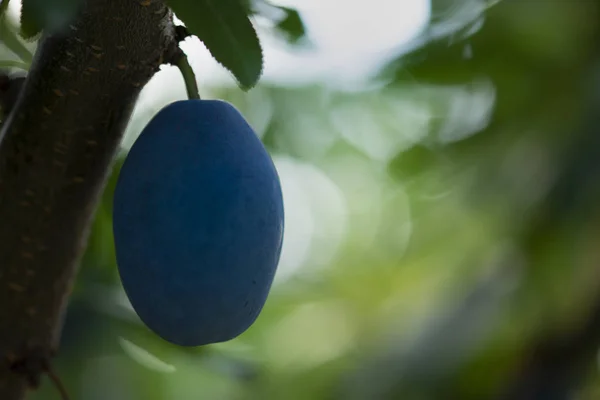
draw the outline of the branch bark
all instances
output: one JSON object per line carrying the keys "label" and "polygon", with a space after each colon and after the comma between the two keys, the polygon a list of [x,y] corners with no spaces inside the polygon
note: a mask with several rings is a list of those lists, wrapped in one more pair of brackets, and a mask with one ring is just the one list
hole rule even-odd
{"label": "branch bark", "polygon": [[0,396],[4,400],[23,399],[28,388],[38,384],[46,362],[57,350],[63,318],[79,261],[85,246],[91,221],[123,133],[141,89],[177,48],[171,12],[161,0],[88,0],[74,22],[62,32],[44,36],[41,40],[29,74],[15,106],[0,132]]}

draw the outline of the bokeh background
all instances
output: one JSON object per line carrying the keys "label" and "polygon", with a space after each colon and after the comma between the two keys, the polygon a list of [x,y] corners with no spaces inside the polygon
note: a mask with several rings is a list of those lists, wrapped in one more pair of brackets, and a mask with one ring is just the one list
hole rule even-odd
{"label": "bokeh background", "polygon": [[[600,206],[600,30],[600,2],[592,0],[276,0],[255,2],[255,20],[266,54],[265,74],[258,87],[244,94],[198,40],[188,39],[183,46],[197,75],[202,97],[226,99],[239,108],[268,147],[282,179],[286,212],[284,247],[276,281],[264,310],[250,330],[230,342],[190,350],[169,345],[146,329],[129,306],[117,274],[111,226],[111,203],[116,175],[130,145],[150,118],[167,103],[187,97],[179,70],[165,66],[143,91],[126,134],[121,153],[97,214],[70,306],[56,368],[74,399],[110,400],[381,399],[600,399]],[[32,400],[58,399],[58,394],[47,378]],[[18,29],[18,1],[8,10],[12,28]],[[0,61],[18,60],[16,56],[0,45]],[[33,51],[37,43],[24,44]]]}

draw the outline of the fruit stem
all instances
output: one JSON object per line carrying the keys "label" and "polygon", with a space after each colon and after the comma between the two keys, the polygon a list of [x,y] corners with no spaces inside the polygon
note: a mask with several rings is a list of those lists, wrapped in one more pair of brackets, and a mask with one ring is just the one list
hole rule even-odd
{"label": "fruit stem", "polygon": [[192,68],[189,63],[187,56],[179,47],[175,55],[175,64],[179,69],[181,73],[185,83],[187,94],[189,99],[200,99],[200,97],[195,74]]}

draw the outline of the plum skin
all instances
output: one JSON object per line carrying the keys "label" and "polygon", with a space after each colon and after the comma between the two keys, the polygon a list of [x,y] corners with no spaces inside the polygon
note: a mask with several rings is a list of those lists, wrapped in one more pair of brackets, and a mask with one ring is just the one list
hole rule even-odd
{"label": "plum skin", "polygon": [[134,309],[146,326],[167,341],[182,346],[197,346],[231,340],[245,331],[255,322],[267,299],[280,257],[284,227],[284,209],[280,181],[272,159],[253,130],[234,106],[221,100],[182,100],[170,104],[159,111],[143,130],[131,148],[119,173],[113,201],[113,231],[118,270],[125,291]]}

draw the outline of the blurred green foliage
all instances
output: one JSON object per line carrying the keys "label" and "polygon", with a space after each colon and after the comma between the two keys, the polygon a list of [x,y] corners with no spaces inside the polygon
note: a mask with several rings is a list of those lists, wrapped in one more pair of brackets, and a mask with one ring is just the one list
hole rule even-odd
{"label": "blurred green foliage", "polygon": [[[75,399],[365,399],[495,399],[513,379],[539,336],[577,328],[586,318],[599,288],[600,238],[597,185],[600,148],[598,137],[600,7],[596,1],[505,1],[492,5],[473,0],[433,0],[431,22],[417,40],[424,43],[383,67],[376,79],[384,84],[351,92],[319,84],[295,86],[265,82],[246,94],[231,86],[213,88],[212,96],[231,101],[243,112],[272,152],[282,177],[288,217],[281,271],[262,315],[250,330],[231,342],[194,349],[181,349],[163,342],[141,325],[124,298],[116,269],[111,227],[112,191],[125,152],[120,156],[98,211],[68,314],[57,368]],[[574,399],[597,399],[600,382],[596,365],[592,365]],[[142,101],[127,131],[130,142],[156,110]],[[292,39],[305,34],[295,14],[289,14],[277,27],[289,26]],[[47,382],[31,399],[56,399],[54,388]],[[163,94],[164,98],[185,96],[183,92]]]}

